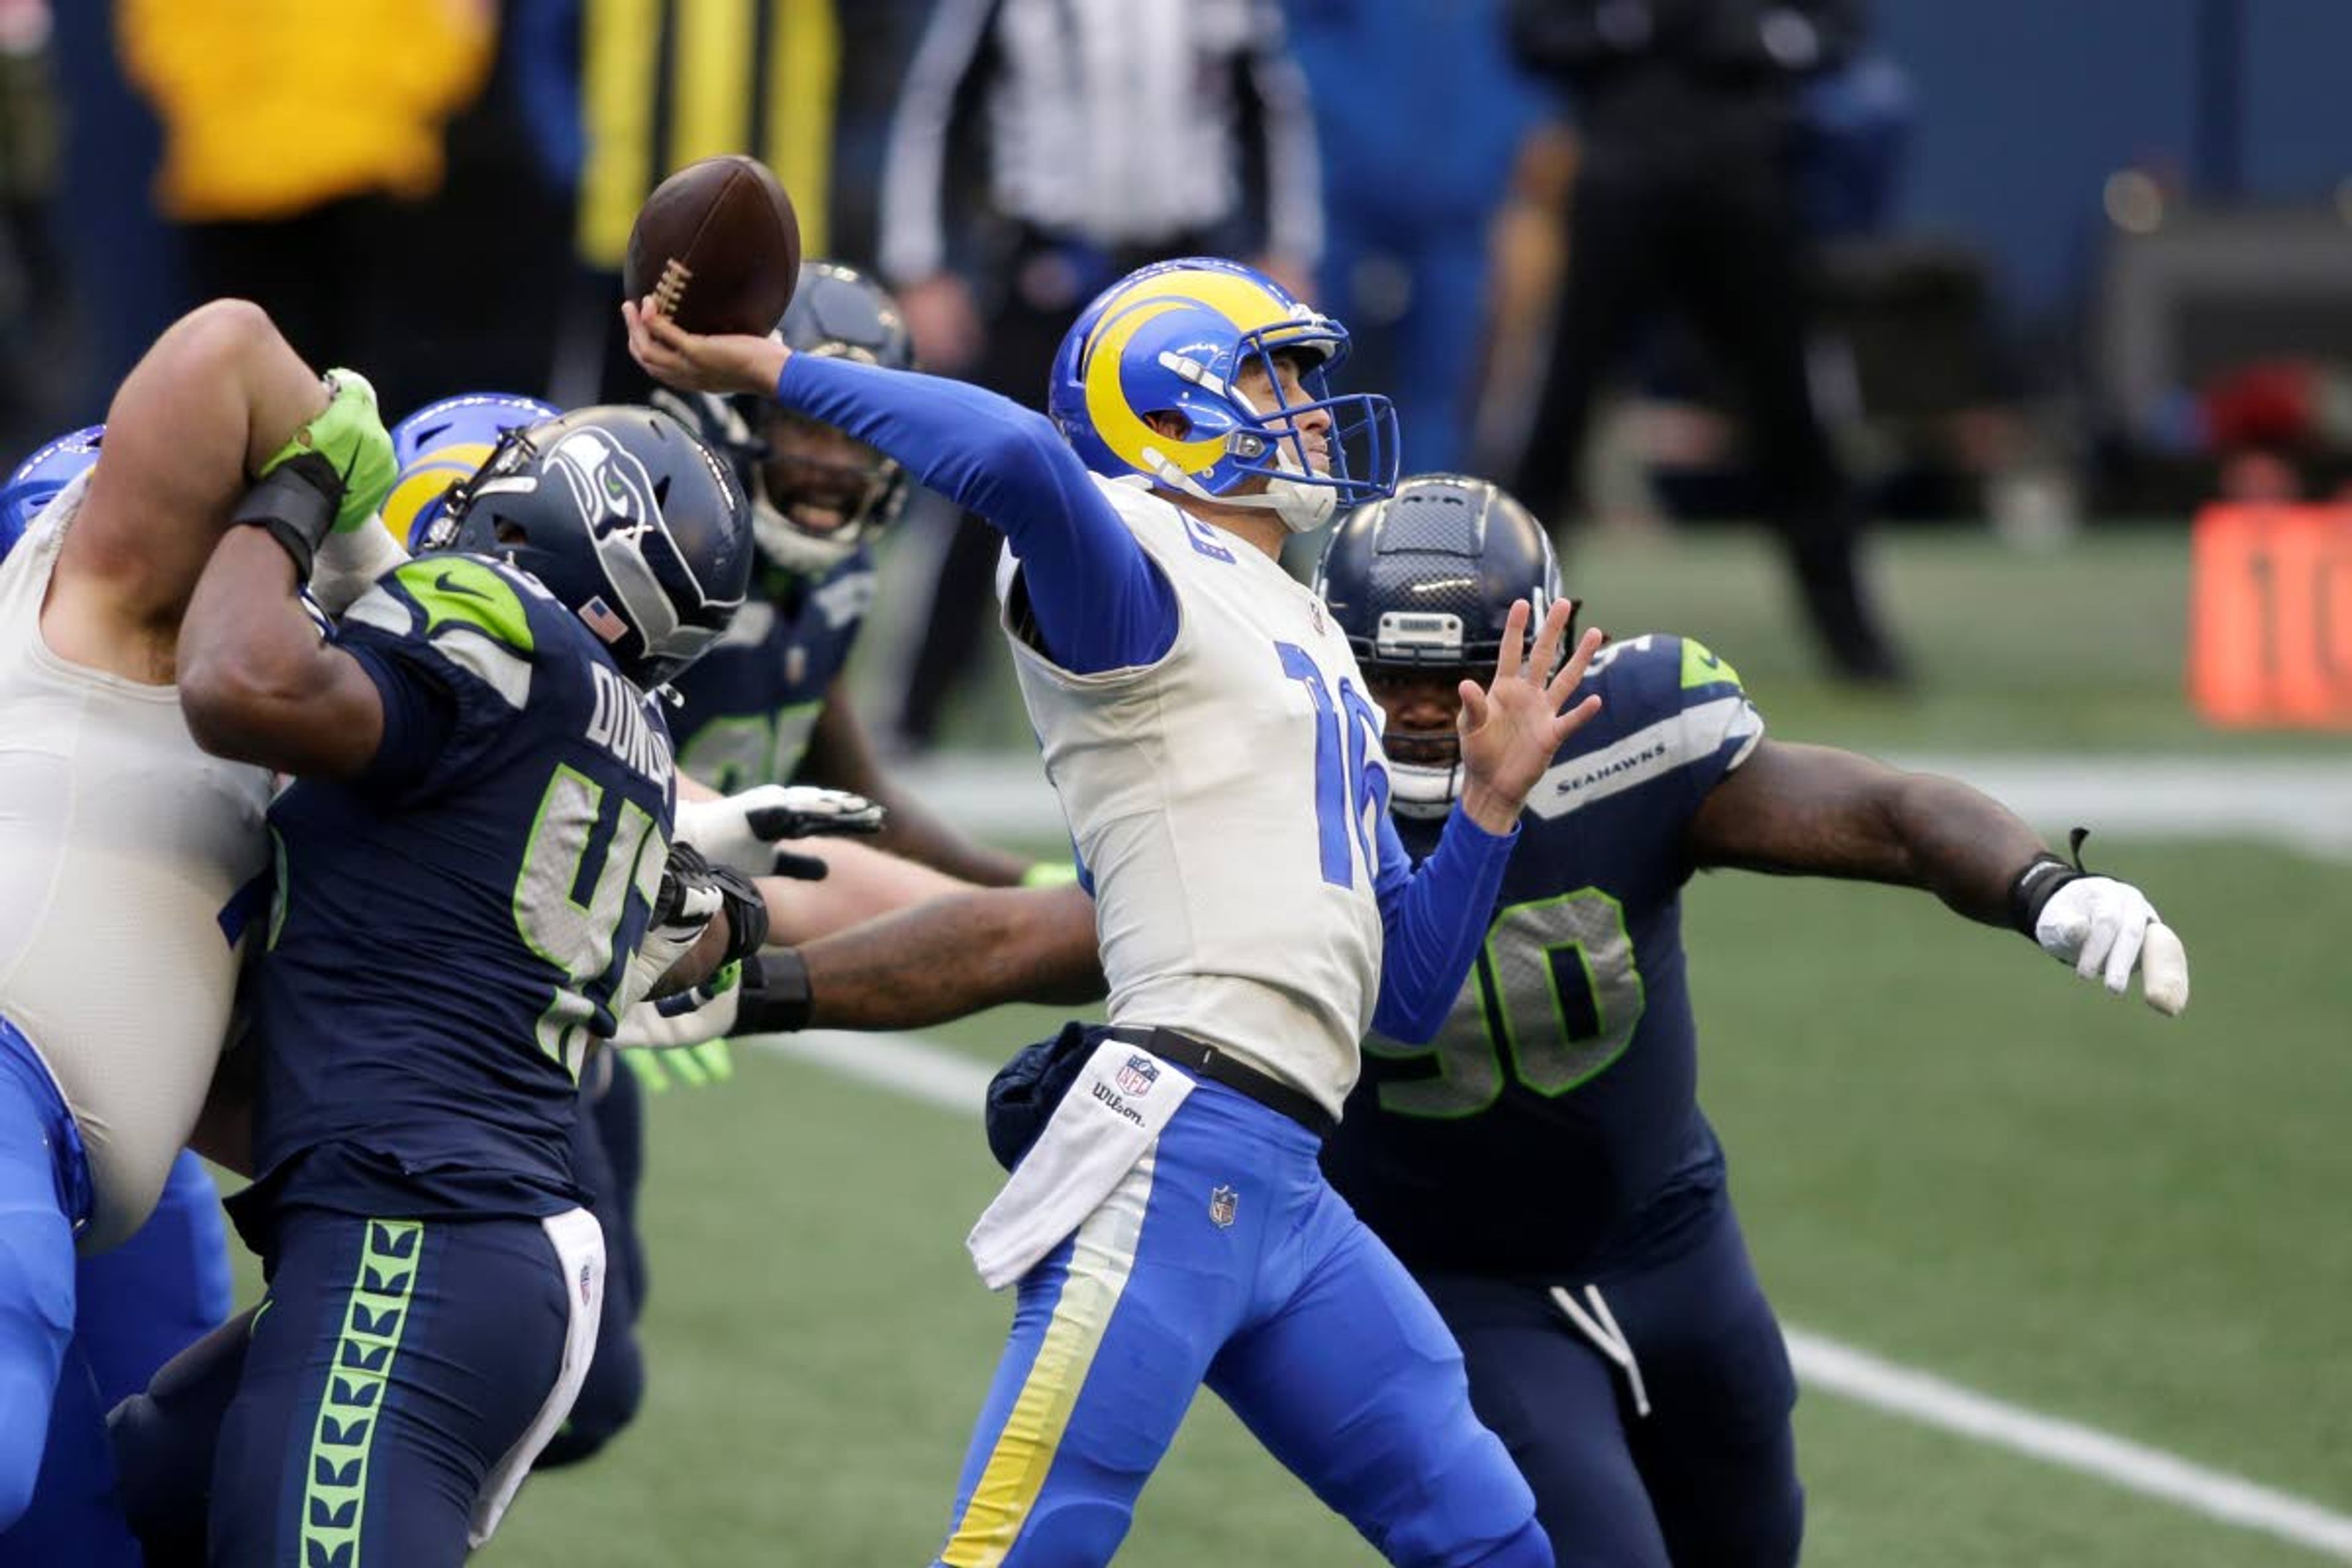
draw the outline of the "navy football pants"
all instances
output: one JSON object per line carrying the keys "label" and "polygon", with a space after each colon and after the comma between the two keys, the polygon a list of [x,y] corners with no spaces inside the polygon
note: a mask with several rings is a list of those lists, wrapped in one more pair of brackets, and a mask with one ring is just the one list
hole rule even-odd
{"label": "navy football pants", "polygon": [[1561,1310],[1549,1286],[1465,1275],[1423,1274],[1420,1280],[1464,1349],[1477,1416],[1501,1436],[1535,1491],[1538,1515],[1563,1568],[1789,1568],[1797,1562],[1804,1513],[1790,1421],[1797,1389],[1779,1326],[1759,1284],[1727,1199],[1696,1242],[1677,1258],[1636,1270],[1557,1282],[1584,1304],[1587,1286],[1599,1289],[1639,1369],[1650,1411],[1638,1414],[1628,1378]]}
{"label": "navy football pants", "polygon": [[587,1273],[561,1258],[548,1226],[531,1219],[404,1222],[294,1206],[279,1216],[268,1296],[246,1347],[243,1375],[222,1425],[213,1474],[210,1528],[214,1568],[453,1568],[465,1562],[480,1500],[495,1473],[520,1449],[544,1443],[577,1385],[562,1381],[568,1355],[586,1356],[583,1289],[602,1297],[601,1241]]}
{"label": "navy football pants", "polygon": [[636,1075],[604,1052],[606,1081],[600,1093],[584,1088],[571,1142],[573,1182],[588,1195],[590,1208],[603,1230],[609,1267],[593,1359],[567,1420],[539,1457],[535,1468],[544,1470],[578,1463],[595,1455],[635,1418],[642,1404],[646,1375],[643,1351],[635,1331],[646,1286],[645,1253],[635,1226],[636,1200],[643,1169],[642,1091]]}

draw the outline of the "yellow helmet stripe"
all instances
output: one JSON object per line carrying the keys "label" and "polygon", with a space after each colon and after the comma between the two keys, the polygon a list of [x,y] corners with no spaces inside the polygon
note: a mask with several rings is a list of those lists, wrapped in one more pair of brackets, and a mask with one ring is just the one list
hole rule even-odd
{"label": "yellow helmet stripe", "polygon": [[1198,440],[1181,440],[1154,430],[1141,416],[1153,410],[1136,411],[1129,403],[1121,374],[1127,345],[1142,326],[1187,302],[1173,299],[1146,299],[1131,305],[1122,305],[1098,326],[1088,346],[1082,374],[1087,414],[1097,436],[1119,459],[1141,473],[1155,473],[1160,466],[1146,454],[1153,450],[1187,474],[1198,474],[1215,465],[1225,450],[1222,436]]}

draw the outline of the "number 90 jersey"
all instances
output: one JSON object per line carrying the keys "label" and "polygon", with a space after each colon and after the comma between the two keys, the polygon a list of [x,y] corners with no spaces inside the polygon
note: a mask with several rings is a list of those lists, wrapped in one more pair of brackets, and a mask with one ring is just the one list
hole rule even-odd
{"label": "number 90 jersey", "polygon": [[256,1132],[258,1186],[288,1201],[378,1215],[545,1215],[579,1203],[567,1151],[579,1070],[591,1037],[611,1034],[615,995],[646,927],[667,856],[675,788],[670,743],[657,703],[620,677],[593,634],[527,574],[481,557],[429,553],[391,572],[347,611],[334,635],[379,686],[386,714],[383,743],[366,773],[353,780],[301,778],[270,809],[279,887],[253,1000],[262,1082]]}
{"label": "number 90 jersey", "polygon": [[[1480,956],[1445,1026],[1425,1047],[1367,1038],[1364,1074],[1324,1159],[1334,1185],[1412,1268],[1507,1274],[1559,1273],[1641,1250],[1654,1227],[1672,1226],[1677,1193],[1709,1198],[1720,1186],[1720,1155],[1696,1103],[1696,1036],[1680,929],[1680,889],[1690,874],[1681,840],[1704,796],[1761,740],[1763,724],[1731,668],[1696,641],[1653,634],[1603,648],[1579,694],[1601,693],[1601,713],[1570,740],[1532,791]],[[1433,847],[1438,823],[1400,818],[1400,832],[1416,858]]]}

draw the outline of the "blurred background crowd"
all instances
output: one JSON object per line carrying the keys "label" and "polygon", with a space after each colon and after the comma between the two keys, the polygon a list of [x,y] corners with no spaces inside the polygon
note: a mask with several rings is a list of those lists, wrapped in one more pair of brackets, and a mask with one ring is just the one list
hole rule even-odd
{"label": "blurred background crowd", "polygon": [[[215,293],[261,300],[309,358],[368,371],[391,414],[454,390],[509,389],[576,404],[635,392],[612,310],[629,219],[654,182],[693,157],[749,149],[772,164],[799,202],[807,251],[873,269],[900,295],[922,364],[1038,402],[1054,343],[1086,298],[1127,268],[1160,256],[1212,249],[1254,259],[1350,326],[1360,349],[1346,380],[1399,401],[1408,471],[1467,468],[1507,480],[1563,538],[1753,517],[1769,524],[1815,667],[1843,682],[1900,689],[1915,673],[1857,544],[1867,524],[1963,523],[2024,547],[2056,545],[2086,521],[2180,519],[2210,496],[2326,496],[2352,466],[2352,148],[2334,118],[2333,65],[2352,54],[2352,7],[2318,0],[0,0],[0,450],[100,417],[110,386],[173,313]],[[908,751],[930,746],[986,637],[992,536],[935,511],[912,519],[931,605],[908,614],[895,731]]]}

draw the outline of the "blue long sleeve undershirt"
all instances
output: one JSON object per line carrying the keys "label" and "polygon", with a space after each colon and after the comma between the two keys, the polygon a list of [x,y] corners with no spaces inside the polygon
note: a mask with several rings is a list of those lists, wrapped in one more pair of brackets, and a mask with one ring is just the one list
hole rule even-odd
{"label": "blue long sleeve undershirt", "polygon": [[1483,942],[1506,868],[1519,834],[1516,824],[1508,835],[1491,835],[1456,805],[1444,824],[1437,846],[1417,868],[1412,863],[1385,809],[1379,815],[1379,868],[1374,886],[1385,933],[1382,960],[1372,1027],[1402,1044],[1422,1044],[1433,1037],[1447,1018]]}
{"label": "blue long sleeve undershirt", "polygon": [[[917,479],[996,526],[1012,541],[1045,652],[1074,673],[1097,673],[1155,662],[1171,647],[1179,622],[1174,591],[1056,430],[1043,416],[982,389],[946,379],[797,353],[789,359],[775,387],[778,403],[843,430],[900,462]],[[1456,808],[1429,858],[1414,868],[1384,810],[1380,813],[1376,891],[1385,942],[1373,1026],[1402,1043],[1421,1043],[1433,1037],[1450,1012],[1480,945],[1517,830],[1500,837],[1481,829]]]}
{"label": "blue long sleeve undershirt", "polygon": [[1179,625],[1174,592],[1075,454],[1047,419],[995,394],[962,383],[832,358],[796,353],[788,360],[774,389],[778,403],[837,427],[899,462],[919,480],[1003,531],[1016,557],[1044,651],[1066,670],[1087,675],[1155,662],[1171,647]]}

